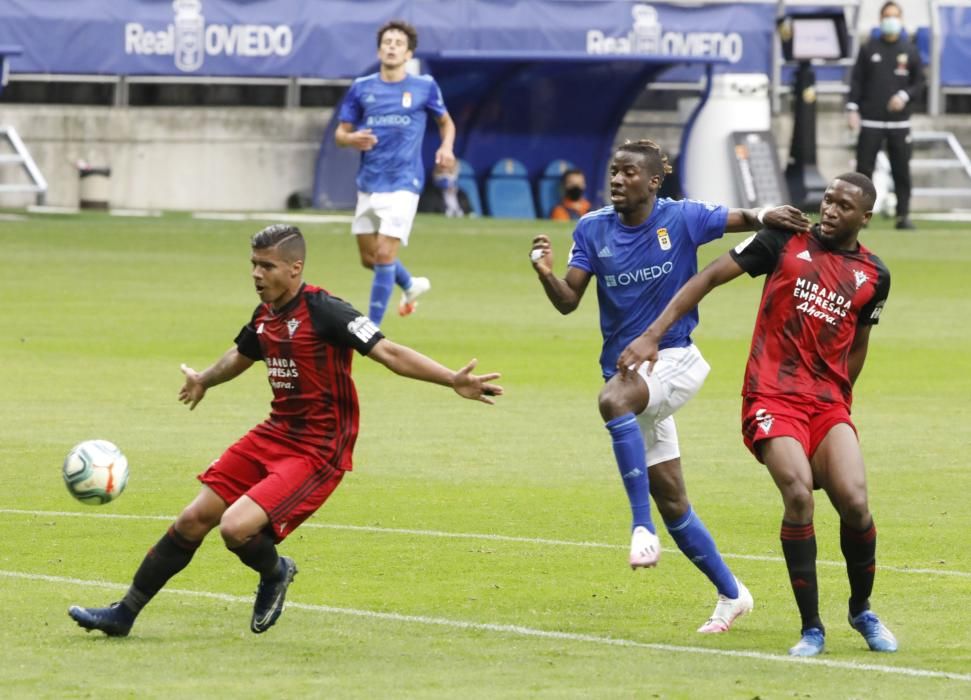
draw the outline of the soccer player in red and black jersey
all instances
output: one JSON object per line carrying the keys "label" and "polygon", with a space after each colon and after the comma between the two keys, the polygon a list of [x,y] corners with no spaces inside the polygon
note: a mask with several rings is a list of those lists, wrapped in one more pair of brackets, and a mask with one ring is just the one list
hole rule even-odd
{"label": "soccer player in red and black jersey", "polygon": [[824,651],[825,631],[819,615],[816,564],[817,547],[813,526],[814,488],[823,488],[841,517],[840,541],[850,584],[849,621],[874,651],[894,652],[898,646],[892,633],[869,608],[875,573],[876,529],[869,509],[862,453],[850,415],[852,388],[864,365],[871,327],[877,323],[890,289],[890,274],[883,262],[858,241],[858,233],[870,220],[876,194],[870,179],[859,173],[844,173],[830,183],[820,206],[820,223],[804,233],[764,229],[710,264],[683,286],[654,323],[619,355],[619,369],[656,359],[658,343],[670,325],[694,308],[709,291],[743,274],[766,277],[743,386],[742,430],[746,446],[764,463],[782,495],[784,510],[781,532],[782,548],[802,623],[801,640],[788,651],[793,656],[813,656]]}
{"label": "soccer player in red and black jersey", "polygon": [[279,555],[276,546],[324,503],[352,466],[352,453],[358,432],[358,401],[351,375],[352,350],[365,355],[400,375],[450,387],[460,396],[492,404],[503,388],[492,383],[500,374],[473,375],[475,359],[456,372],[413,350],[388,340],[367,317],[323,289],[302,282],[306,241],[297,227],[273,224],[252,236],[252,277],[261,302],[228,351],[201,373],[182,364],[185,381],[178,398],[193,410],[209,388],[235,378],[259,360],[265,363],[273,396],[269,417],[232,445],[199,476],[203,488],[143,560],[124,599],[106,608],[71,607],[68,614],[83,628],[126,637],[140,611],[173,575],[184,569],[207,534],[217,526],[227,548],[261,576],[250,626],[254,633],[263,633],[277,621],[283,609],[286,591],[298,569],[291,558]]}

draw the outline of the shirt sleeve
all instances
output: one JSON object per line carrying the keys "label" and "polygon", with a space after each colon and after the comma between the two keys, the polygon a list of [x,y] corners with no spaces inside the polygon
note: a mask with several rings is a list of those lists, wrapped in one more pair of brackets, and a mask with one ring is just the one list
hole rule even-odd
{"label": "shirt sleeve", "polygon": [[585,248],[582,230],[584,227],[582,221],[575,229],[573,235],[573,244],[570,251],[567,263],[568,267],[572,267],[580,269],[592,274],[594,271],[588,253]]}
{"label": "shirt sleeve", "polygon": [[359,83],[355,81],[348,90],[341,104],[338,119],[339,122],[347,122],[357,126],[363,117],[358,97],[358,87]]}
{"label": "shirt sleeve", "polygon": [[740,243],[729,252],[733,260],[746,272],[752,277],[767,274],[775,269],[782,251],[787,241],[794,233],[781,231],[774,229],[763,229]]}
{"label": "shirt sleeve", "polygon": [[447,110],[444,101],[440,87],[434,79],[429,77],[431,84],[429,97],[426,109],[436,117],[439,118],[446,114]]}
{"label": "shirt sleeve", "polygon": [[925,88],[925,72],[920,57],[919,51],[915,45],[911,44],[909,48],[909,62],[910,80],[906,91],[910,101],[917,100],[924,94]]}
{"label": "shirt sleeve", "polygon": [[861,310],[858,319],[858,325],[876,325],[878,322],[886,301],[889,295],[890,285],[890,274],[888,269],[879,258],[873,257],[877,267],[878,278],[875,287],[875,292],[873,296]]}
{"label": "shirt sleeve", "polygon": [[240,354],[254,361],[259,361],[263,360],[263,354],[259,342],[255,326],[255,320],[262,306],[257,306],[249,323],[243,327],[237,335],[234,341]]}
{"label": "shirt sleeve", "polygon": [[322,340],[341,347],[349,347],[366,356],[384,336],[376,325],[368,318],[342,299],[330,295],[325,292],[318,292],[308,295],[307,302],[313,327]]}
{"label": "shirt sleeve", "polygon": [[728,209],[724,206],[695,200],[685,199],[682,205],[682,210],[689,236],[696,247],[722,237],[725,231],[727,221]]}

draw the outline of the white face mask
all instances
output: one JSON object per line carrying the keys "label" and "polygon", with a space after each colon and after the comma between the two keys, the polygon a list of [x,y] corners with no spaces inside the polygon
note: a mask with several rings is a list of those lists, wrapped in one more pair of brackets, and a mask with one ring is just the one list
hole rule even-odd
{"label": "white face mask", "polygon": [[882,35],[889,36],[895,36],[900,34],[902,30],[902,20],[898,17],[890,16],[882,18],[880,27]]}

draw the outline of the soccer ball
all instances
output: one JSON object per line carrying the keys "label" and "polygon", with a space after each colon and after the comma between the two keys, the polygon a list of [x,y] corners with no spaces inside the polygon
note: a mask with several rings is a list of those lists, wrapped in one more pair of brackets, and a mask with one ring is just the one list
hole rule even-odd
{"label": "soccer ball", "polygon": [[122,493],[128,481],[129,473],[127,458],[115,444],[105,440],[89,440],[80,443],[71,449],[64,460],[62,468],[63,479],[69,492],[80,502],[90,505],[98,505],[110,502]]}

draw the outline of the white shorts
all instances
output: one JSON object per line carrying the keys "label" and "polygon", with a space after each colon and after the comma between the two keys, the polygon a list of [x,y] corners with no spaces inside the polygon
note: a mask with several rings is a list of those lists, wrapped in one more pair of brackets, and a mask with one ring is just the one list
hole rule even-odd
{"label": "white shorts", "polygon": [[649,392],[649,404],[637,417],[645,442],[648,466],[680,457],[677,432],[673,414],[699,391],[711,368],[695,345],[685,347],[664,349],[660,351],[652,373],[647,375],[648,363],[644,363],[637,369],[638,373],[647,384]]}
{"label": "white shorts", "polygon": [[399,239],[402,245],[407,246],[410,233],[417,210],[419,195],[409,191],[396,191],[394,192],[370,193],[358,192],[357,204],[352,225],[352,234],[357,235],[377,233]]}

